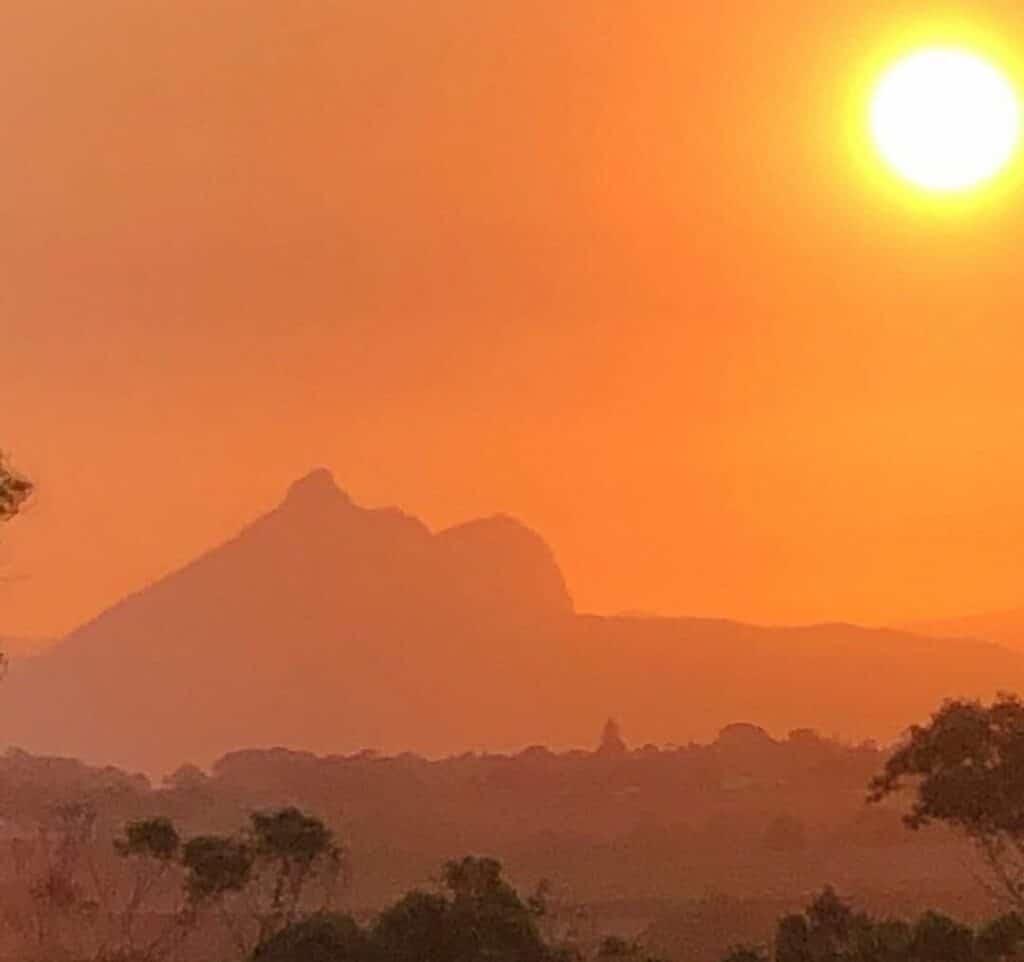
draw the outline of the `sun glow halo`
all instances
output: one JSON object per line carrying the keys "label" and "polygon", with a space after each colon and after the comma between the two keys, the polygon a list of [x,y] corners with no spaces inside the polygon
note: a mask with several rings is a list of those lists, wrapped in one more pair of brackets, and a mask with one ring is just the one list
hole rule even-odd
{"label": "sun glow halo", "polygon": [[965,191],[994,177],[1007,166],[1016,150],[1020,135],[1020,111],[1016,93],[1009,80],[991,64],[966,50],[945,47],[924,49],[903,58],[885,72],[875,88],[870,107],[870,127],[873,140],[882,157],[901,177],[932,193]]}

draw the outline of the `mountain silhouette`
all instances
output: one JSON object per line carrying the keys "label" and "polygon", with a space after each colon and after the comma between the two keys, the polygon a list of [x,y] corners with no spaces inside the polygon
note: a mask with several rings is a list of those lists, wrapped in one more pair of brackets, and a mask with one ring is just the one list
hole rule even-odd
{"label": "mountain silhouette", "polygon": [[776,731],[808,726],[858,737],[891,737],[951,695],[985,695],[1024,683],[1024,656],[981,642],[940,642],[903,632],[830,625],[801,628],[766,628],[705,619],[578,615],[552,552],[540,536],[513,518],[497,515],[436,532],[400,510],[360,508],[322,468],[295,482],[279,506],[247,526],[233,539],[110,608],[38,657],[15,659],[0,698],[0,722],[8,742],[31,751],[62,754],[154,772],[170,770],[185,760],[206,764],[231,749],[276,745],[339,753],[367,748],[437,754],[473,749],[510,750],[530,744],[593,745],[600,725],[612,712],[634,740],[668,742],[709,737],[728,722],[749,719]]}
{"label": "mountain silhouette", "polygon": [[908,630],[933,637],[985,639],[1013,649],[1024,651],[1024,609],[1012,609],[966,616],[918,622],[907,626]]}

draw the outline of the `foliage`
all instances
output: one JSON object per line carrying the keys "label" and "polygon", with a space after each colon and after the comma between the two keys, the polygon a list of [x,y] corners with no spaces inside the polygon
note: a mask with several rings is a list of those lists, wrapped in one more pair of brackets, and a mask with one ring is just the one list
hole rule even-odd
{"label": "foliage", "polygon": [[948,917],[936,912],[927,912],[918,921],[914,927],[911,945],[911,957],[920,960],[942,960],[942,962],[973,962],[978,956],[975,949],[974,934],[970,928]]}
{"label": "foliage", "polygon": [[768,962],[768,958],[765,952],[761,949],[757,947],[747,946],[738,946],[731,950],[723,957],[722,962]]}
{"label": "foliage", "polygon": [[320,878],[324,883],[324,902],[328,902],[343,864],[343,853],[335,843],[331,832],[320,819],[305,814],[292,806],[276,810],[252,813],[245,848],[251,853],[252,869],[260,890],[255,913],[258,923],[258,944],[264,944],[296,919],[304,894],[313,878]]}
{"label": "foliage", "polygon": [[1024,919],[1013,912],[990,921],[977,932],[975,942],[978,954],[985,959],[1000,959],[1009,958],[1024,945]]}
{"label": "foliage", "polygon": [[615,719],[608,718],[602,730],[598,751],[598,755],[613,756],[620,756],[626,753],[627,749],[620,725]]}
{"label": "foliage", "polygon": [[195,905],[218,900],[230,893],[238,892],[245,888],[251,877],[253,866],[253,853],[245,843],[229,837],[207,835],[193,838],[186,843],[183,850],[183,864],[186,870],[186,889],[190,902]]}
{"label": "foliage", "polygon": [[500,864],[493,859],[468,857],[445,864],[442,875],[445,894],[412,892],[382,914],[374,929],[374,942],[382,957],[400,962],[429,959],[433,962],[471,962],[483,958],[504,962],[544,962],[554,957],[539,935],[534,912],[502,877]]}
{"label": "foliage", "polygon": [[258,947],[252,956],[253,962],[347,962],[360,962],[371,958],[372,948],[367,935],[350,916],[331,913],[317,913],[285,928]]}
{"label": "foliage", "polygon": [[383,912],[377,920],[372,935],[375,947],[382,956],[396,962],[417,962],[428,959],[433,962],[458,958],[449,912],[450,904],[444,895],[413,890]]}
{"label": "foliage", "polygon": [[317,818],[306,815],[293,806],[278,810],[254,813],[251,817],[252,824],[251,835],[257,856],[297,869],[307,867],[326,855],[332,855],[337,851],[328,828]]}
{"label": "foliage", "polygon": [[640,944],[615,936],[608,936],[602,942],[597,953],[596,962],[660,962],[648,954]]}
{"label": "foliage", "polygon": [[[1013,962],[1024,958],[1024,921],[1013,915],[996,919],[976,932],[966,925],[934,911],[926,912],[914,924],[892,919],[875,919],[862,912],[855,911],[830,888],[826,888],[803,912],[784,916],[777,923],[772,956],[774,962]],[[758,948],[738,947],[723,958],[722,962],[768,962],[769,954]]]}
{"label": "foliage", "polygon": [[966,836],[976,845],[990,869],[1000,891],[1018,908],[1024,908],[1024,704],[1016,696],[1002,695],[988,707],[976,701],[947,701],[925,726],[913,726],[904,744],[888,759],[883,772],[871,781],[869,799],[875,803],[899,791],[909,780],[916,793],[904,822],[914,831],[934,822],[946,824]]}
{"label": "foliage", "polygon": [[25,874],[25,932],[36,942],[35,954],[49,962],[71,959],[98,962],[154,962],[169,958],[188,958],[188,939],[234,946],[233,958],[248,958],[256,945],[282,947],[274,938],[294,922],[311,922],[303,938],[323,941],[323,924],[317,930],[314,919],[325,925],[343,852],[322,820],[292,808],[255,812],[244,830],[228,835],[204,834],[184,839],[170,817],[161,816],[130,819],[113,838],[109,822],[100,816],[93,800],[108,799],[120,783],[106,779],[81,801],[52,803],[41,825],[37,845],[18,840],[17,854],[26,846],[30,851],[20,861],[19,874]]}
{"label": "foliage", "polygon": [[[363,931],[347,916],[317,914],[296,920],[260,945],[252,955],[252,962],[462,962],[556,962],[567,957],[546,945],[538,932],[534,911],[503,878],[500,864],[492,859],[470,857],[444,865],[441,892],[412,891],[381,913],[369,929]],[[614,959],[644,961],[630,950],[627,954],[600,956],[608,962]]]}
{"label": "foliage", "polygon": [[30,481],[14,472],[0,453],[0,522],[8,521],[16,515],[33,491],[33,486]]}
{"label": "foliage", "polygon": [[162,817],[131,821],[125,828],[125,837],[114,840],[115,850],[122,856],[135,856],[152,858],[161,862],[167,862],[177,857],[181,843],[180,836],[170,819]]}

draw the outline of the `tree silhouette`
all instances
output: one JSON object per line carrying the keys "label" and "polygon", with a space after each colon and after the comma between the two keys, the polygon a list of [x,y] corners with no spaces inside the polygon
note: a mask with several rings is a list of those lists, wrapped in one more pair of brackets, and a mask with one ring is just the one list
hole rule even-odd
{"label": "tree silhouette", "polygon": [[252,955],[253,962],[362,962],[375,959],[369,939],[350,916],[328,913],[318,913],[290,925],[259,946]]}
{"label": "tree silhouette", "polygon": [[626,753],[627,747],[618,722],[610,717],[603,726],[598,752],[601,756],[619,756]]}
{"label": "tree silhouette", "polygon": [[[8,522],[16,516],[33,491],[33,484],[27,479],[13,471],[2,452],[0,452],[0,523]],[[0,678],[7,674],[8,667],[8,659],[6,653],[0,652]]]}
{"label": "tree silhouette", "polygon": [[265,884],[263,907],[259,912],[259,944],[263,944],[294,921],[309,883],[319,877],[327,882],[327,900],[343,867],[343,854],[326,825],[319,818],[307,815],[292,806],[276,810],[252,813],[248,837],[256,878]]}
{"label": "tree silhouette", "polygon": [[925,726],[913,726],[904,744],[888,759],[883,772],[871,781],[869,799],[876,803],[899,791],[909,780],[915,793],[910,812],[903,817],[906,825],[915,831],[935,821],[945,824],[967,837],[981,853],[1001,893],[1019,910],[1024,909],[1024,704],[1017,696],[1001,695],[988,707],[976,701],[947,701]]}
{"label": "tree silhouette", "polygon": [[627,940],[618,936],[608,936],[602,940],[595,958],[597,962],[660,962],[660,960],[649,954],[645,950],[639,943]]}
{"label": "tree silhouette", "polygon": [[29,480],[14,472],[4,456],[0,452],[0,522],[6,522],[15,517],[32,492],[33,486]]}
{"label": "tree silhouette", "polygon": [[761,948],[750,946],[737,946],[729,951],[722,959],[721,962],[769,962],[767,953]]}
{"label": "tree silhouette", "polygon": [[[851,908],[828,887],[803,912],[785,916],[777,923],[772,962],[1013,962],[1022,958],[1021,949],[1024,944],[1024,922],[1016,915],[1005,916],[986,925],[977,932],[947,916],[932,911],[924,913],[914,924],[895,919],[877,919]],[[724,957],[721,962],[768,962],[769,954],[759,948],[739,947]]]}
{"label": "tree silhouette", "polygon": [[538,930],[535,914],[503,878],[500,862],[487,858],[468,857],[445,865],[442,875],[445,894],[413,891],[380,915],[371,936],[379,958],[394,962],[478,962],[485,959],[497,962],[553,962],[561,957],[545,944]]}

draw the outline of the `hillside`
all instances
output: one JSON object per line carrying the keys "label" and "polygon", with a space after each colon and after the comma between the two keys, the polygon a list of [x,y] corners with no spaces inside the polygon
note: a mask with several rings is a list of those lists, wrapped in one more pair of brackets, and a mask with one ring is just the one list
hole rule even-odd
{"label": "hillside", "polygon": [[1024,687],[1024,655],[980,642],[939,642],[903,632],[830,625],[799,628],[764,628],[713,620],[576,615],[562,573],[543,539],[514,519],[498,515],[433,533],[422,522],[396,509],[359,508],[322,469],[295,483],[279,506],[194,562],[105,611],[41,656],[15,661],[0,704],[0,723],[10,744],[158,773],[186,758],[202,764],[236,748],[278,745],[332,753],[368,748],[438,754],[476,748],[511,751],[536,742],[558,747],[586,744],[607,714],[620,715],[638,740],[665,743],[708,737],[734,718],[757,718],[776,734],[806,726],[854,737],[890,738],[948,696]]}
{"label": "hillside", "polygon": [[1009,610],[914,623],[908,626],[908,630],[934,637],[947,637],[985,639],[1016,650],[1024,650],[1024,609]]}

